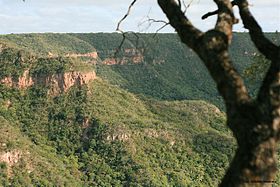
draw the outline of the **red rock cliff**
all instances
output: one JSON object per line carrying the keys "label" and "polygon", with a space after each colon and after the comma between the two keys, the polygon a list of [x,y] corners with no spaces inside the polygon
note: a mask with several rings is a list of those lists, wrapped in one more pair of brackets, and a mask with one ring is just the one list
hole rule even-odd
{"label": "red rock cliff", "polygon": [[96,79],[96,75],[94,71],[86,72],[79,72],[75,71],[50,75],[45,75],[35,77],[31,77],[28,70],[26,70],[21,77],[18,78],[18,80],[14,80],[10,77],[7,77],[1,80],[0,79],[0,83],[10,87],[15,87],[21,89],[25,89],[32,86],[33,85],[42,85],[48,87],[50,87],[50,92],[53,93],[58,93],[67,91],[70,88],[75,85],[80,85],[87,84],[91,81],[95,79]]}

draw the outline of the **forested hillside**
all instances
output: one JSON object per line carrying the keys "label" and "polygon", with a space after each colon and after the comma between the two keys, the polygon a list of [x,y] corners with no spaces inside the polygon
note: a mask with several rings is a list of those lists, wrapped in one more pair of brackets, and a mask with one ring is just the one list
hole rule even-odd
{"label": "forested hillside", "polygon": [[[200,61],[192,51],[182,45],[175,34],[130,34],[124,44],[119,48],[122,38],[120,34],[113,33],[83,34],[36,34],[0,35],[0,186],[200,186],[217,186],[234,153],[236,142],[225,125],[226,121],[222,102],[210,77]],[[246,33],[235,33],[231,53],[239,71],[243,72],[260,57],[252,46]],[[268,33],[269,37],[280,42],[279,33]],[[258,85],[258,81],[246,80],[252,82],[252,94]]]}

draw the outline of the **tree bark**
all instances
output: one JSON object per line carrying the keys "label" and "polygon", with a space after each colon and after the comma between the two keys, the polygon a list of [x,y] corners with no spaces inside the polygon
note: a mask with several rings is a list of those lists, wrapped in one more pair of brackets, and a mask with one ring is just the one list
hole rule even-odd
{"label": "tree bark", "polygon": [[240,144],[231,163],[229,168],[220,185],[221,187],[250,186],[272,186],[275,182],[275,178],[277,170],[276,163],[275,145],[276,145],[275,139],[271,138],[262,142],[255,146],[250,145],[246,144]]}
{"label": "tree bark", "polygon": [[[218,17],[215,28],[204,33],[193,26],[189,19],[185,16],[176,0],[158,0],[159,5],[180,37],[181,41],[194,50],[202,60],[216,84],[219,92],[223,98],[226,106],[227,119],[227,123],[237,141],[238,147],[234,157],[220,185],[221,187],[252,186],[271,186],[274,182],[277,171],[276,147],[280,137],[280,62],[279,47],[274,44],[266,38],[261,28],[250,12],[247,0],[236,0],[232,3],[228,0],[214,0],[218,7],[217,13]],[[232,4],[238,5],[244,26],[248,29],[252,40],[257,48],[267,59],[271,61],[271,65],[265,77],[258,95],[257,99],[251,99],[241,76],[235,69],[229,56],[228,50],[232,37],[232,25],[236,22],[232,10]]]}
{"label": "tree bark", "polygon": [[[220,185],[221,187],[242,186],[271,186],[275,182],[275,178],[277,171],[277,161],[276,152],[277,138],[275,132],[270,128],[274,122],[269,120],[271,118],[264,115],[258,104],[254,102],[251,103],[243,104],[238,108],[227,111],[228,126],[232,129],[233,133],[237,140],[238,146],[234,157]],[[239,129],[234,128],[237,126],[243,127]]]}

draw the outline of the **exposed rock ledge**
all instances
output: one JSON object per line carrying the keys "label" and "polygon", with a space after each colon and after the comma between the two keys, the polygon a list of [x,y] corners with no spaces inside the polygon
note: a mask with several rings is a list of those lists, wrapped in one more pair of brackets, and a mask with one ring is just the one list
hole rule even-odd
{"label": "exposed rock ledge", "polygon": [[8,152],[2,153],[0,151],[0,163],[5,163],[7,166],[7,173],[9,177],[11,176],[12,172],[12,167],[18,163],[22,157],[22,152],[18,150],[13,150]]}
{"label": "exposed rock ledge", "polygon": [[7,164],[7,166],[11,167],[17,163],[18,163],[18,162],[20,159],[22,155],[22,152],[18,150],[12,150],[14,151],[7,152],[0,154],[0,162],[3,162]]}
{"label": "exposed rock ledge", "polygon": [[1,80],[0,81],[1,84],[5,84],[6,86],[13,87],[21,89],[24,89],[30,87],[34,85],[41,85],[46,86],[51,88],[50,92],[55,94],[58,93],[67,91],[69,88],[75,85],[83,85],[88,83],[92,80],[96,79],[96,74],[94,71],[88,72],[78,72],[74,71],[70,72],[62,73],[51,75],[42,75],[35,77],[31,77],[28,70],[26,70],[21,77],[18,78],[18,80],[15,80],[11,77],[7,77]]}
{"label": "exposed rock ledge", "polygon": [[[80,57],[87,57],[95,59],[99,58],[98,57],[98,53],[95,51],[91,52],[82,54],[84,53],[68,53],[63,56],[66,57],[77,58]],[[54,54],[50,52],[48,52],[48,57],[51,58],[56,58],[60,56],[58,54]]]}

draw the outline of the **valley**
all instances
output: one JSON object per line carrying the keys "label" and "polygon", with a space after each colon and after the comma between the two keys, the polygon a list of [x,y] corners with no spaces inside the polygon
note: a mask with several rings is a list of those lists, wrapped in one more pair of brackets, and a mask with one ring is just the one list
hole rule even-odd
{"label": "valley", "polygon": [[[115,33],[80,33],[58,34],[47,33],[45,34],[13,34],[0,36],[0,186],[160,186],[217,186],[234,154],[236,146],[235,140],[226,126],[225,108],[213,81],[198,57],[189,49],[182,45],[176,34],[137,34],[130,34],[121,47],[122,35]],[[259,55],[251,43],[247,33],[235,33],[231,49],[231,54],[238,71],[243,72],[255,62]],[[244,74],[246,82],[250,83],[250,92],[253,96],[259,85],[258,80],[252,80]],[[266,33],[273,40],[280,43],[279,33]],[[279,177],[276,184],[280,184]]]}

